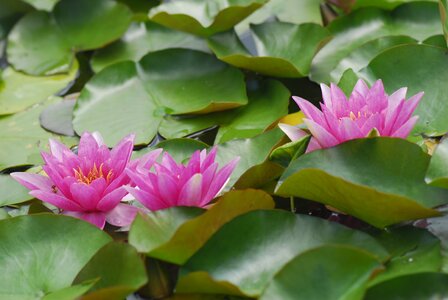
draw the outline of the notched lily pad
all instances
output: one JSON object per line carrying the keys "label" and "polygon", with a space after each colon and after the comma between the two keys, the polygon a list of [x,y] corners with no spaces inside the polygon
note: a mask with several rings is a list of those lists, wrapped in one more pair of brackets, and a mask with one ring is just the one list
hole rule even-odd
{"label": "notched lily pad", "polygon": [[344,143],[332,148],[317,150],[302,156],[292,162],[280,179],[276,192],[280,195],[287,196],[296,196],[324,203],[378,227],[384,227],[396,223],[439,215],[440,213],[432,208],[448,202],[448,191],[426,185],[424,178],[429,161],[429,155],[422,152],[419,146],[401,139],[379,137],[354,140]]}

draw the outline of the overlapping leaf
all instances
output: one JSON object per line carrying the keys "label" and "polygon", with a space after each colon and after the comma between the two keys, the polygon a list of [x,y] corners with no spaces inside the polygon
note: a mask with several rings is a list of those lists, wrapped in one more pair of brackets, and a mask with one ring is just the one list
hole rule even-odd
{"label": "overlapping leaf", "polygon": [[359,218],[377,227],[383,227],[404,221],[434,216],[440,214],[432,208],[448,202],[448,193],[444,190],[427,186],[424,179],[429,162],[429,155],[423,153],[417,145],[400,139],[386,138],[369,138],[346,142],[336,147],[315,151],[300,157],[290,164],[280,180],[277,193],[286,196],[295,196],[317,201],[332,206],[339,210]]}

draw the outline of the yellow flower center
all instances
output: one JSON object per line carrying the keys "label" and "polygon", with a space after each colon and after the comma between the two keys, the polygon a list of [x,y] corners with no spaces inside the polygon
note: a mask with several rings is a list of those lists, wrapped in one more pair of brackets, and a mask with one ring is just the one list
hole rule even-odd
{"label": "yellow flower center", "polygon": [[93,167],[90,171],[89,171],[87,175],[84,174],[80,167],[78,167],[78,170],[74,169],[75,178],[79,181],[78,182],[84,183],[88,185],[95,180],[99,178],[105,178],[107,183],[109,183],[112,178],[113,174],[112,170],[111,170],[106,174],[104,174],[103,167],[103,162],[99,167],[98,169],[95,163]]}

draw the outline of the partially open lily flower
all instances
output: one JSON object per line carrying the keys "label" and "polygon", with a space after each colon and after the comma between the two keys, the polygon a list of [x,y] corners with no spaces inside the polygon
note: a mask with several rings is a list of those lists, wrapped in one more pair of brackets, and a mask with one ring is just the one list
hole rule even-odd
{"label": "partially open lily flower", "polygon": [[124,185],[129,184],[130,180],[125,171],[129,163],[133,147],[134,134],[124,138],[111,150],[103,144],[101,136],[97,133],[84,133],[80,140],[77,155],[64,145],[54,140],[50,140],[50,147],[51,153],[41,152],[46,165],[42,167],[47,176],[22,172],[11,173],[11,176],[24,186],[31,190],[30,194],[36,198],[53,205],[61,209],[61,213],[85,220],[100,228],[104,227],[106,221],[112,225],[121,226],[127,226],[132,222],[137,211],[136,207],[120,203],[123,197],[127,195]]}
{"label": "partially open lily flower", "polygon": [[[217,148],[214,148],[207,154],[206,150],[194,152],[187,165],[179,164],[173,159],[169,153],[164,151],[161,163],[155,162],[154,154],[150,153],[143,157],[137,168],[128,168],[127,171],[133,182],[137,187],[127,187],[127,189],[138,201],[151,211],[154,211],[175,206],[190,206],[203,207],[210,203],[220,192],[224,188],[239,160],[237,157],[218,171],[218,164],[215,160]],[[154,171],[149,170],[153,167]]]}
{"label": "partially open lily flower", "polygon": [[[363,80],[359,79],[348,101],[342,90],[334,84],[329,87],[323,84],[321,85],[323,100],[320,110],[308,101],[298,97],[293,97],[305,116],[304,122],[312,137],[307,152],[322,148],[331,147],[349,140],[365,137],[372,133],[381,136],[386,136],[402,138],[407,138],[419,117],[412,115],[423,95],[423,91],[406,100],[407,88],[401,88],[389,96],[385,92],[382,81],[378,80],[370,89]],[[285,124],[279,124],[280,128],[294,141],[308,134],[298,127]]]}

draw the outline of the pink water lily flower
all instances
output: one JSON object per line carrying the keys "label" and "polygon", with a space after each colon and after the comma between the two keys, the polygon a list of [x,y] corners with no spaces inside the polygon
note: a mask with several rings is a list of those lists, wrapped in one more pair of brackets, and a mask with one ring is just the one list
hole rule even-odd
{"label": "pink water lily flower", "polygon": [[[383,84],[381,80],[376,81],[370,89],[363,80],[359,80],[355,86],[353,91],[348,101],[342,90],[334,84],[329,87],[321,83],[323,99],[320,110],[308,101],[298,97],[293,97],[305,116],[304,123],[312,136],[307,152],[322,148],[328,148],[349,140],[366,137],[373,131],[376,135],[403,138],[408,136],[419,118],[412,115],[423,95],[423,91],[406,100],[407,88],[401,88],[389,96],[385,92]],[[285,124],[279,124],[280,128],[294,141],[308,134],[298,127]]]}
{"label": "pink water lily flower", "polygon": [[[151,211],[154,211],[175,206],[189,206],[204,207],[213,199],[218,195],[229,179],[231,174],[236,166],[239,158],[233,160],[218,171],[218,164],[215,160],[217,149],[213,148],[208,154],[205,150],[195,152],[190,159],[187,165],[179,164],[171,157],[169,153],[164,152],[160,163],[155,162],[154,154],[150,153],[142,159],[138,166],[134,169],[126,169],[137,188],[127,187],[127,189],[138,201]],[[150,170],[153,166],[154,171]]]}
{"label": "pink water lily flower", "polygon": [[30,194],[36,198],[53,205],[62,210],[62,214],[69,215],[89,222],[100,228],[104,227],[106,221],[112,225],[121,226],[128,226],[133,220],[138,208],[119,202],[128,194],[124,186],[131,182],[125,171],[129,164],[133,146],[134,135],[130,135],[124,138],[111,150],[103,144],[101,136],[97,133],[84,133],[80,140],[77,155],[60,142],[50,139],[50,146],[51,154],[42,151],[42,155],[45,165],[42,167],[47,176],[22,172],[12,173],[11,176],[24,186],[31,190]]}

